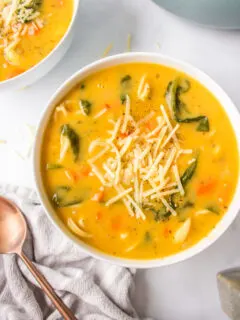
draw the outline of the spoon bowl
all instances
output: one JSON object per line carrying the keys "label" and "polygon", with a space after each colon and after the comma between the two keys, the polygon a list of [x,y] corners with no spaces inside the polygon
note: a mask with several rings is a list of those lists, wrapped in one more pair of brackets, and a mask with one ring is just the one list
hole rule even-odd
{"label": "spoon bowl", "polygon": [[38,270],[35,266],[25,255],[22,250],[23,245],[26,237],[27,231],[27,225],[22,213],[18,207],[12,202],[4,197],[0,197],[0,253],[2,254],[15,253],[21,258],[44,291],[63,317],[64,319],[69,320],[77,320],[77,319],[68,307],[64,303],[56,293],[46,279]]}
{"label": "spoon bowl", "polygon": [[22,251],[22,247],[26,237],[27,228],[25,220],[22,215],[21,211],[10,201],[0,196],[0,254],[13,253],[19,253]]}

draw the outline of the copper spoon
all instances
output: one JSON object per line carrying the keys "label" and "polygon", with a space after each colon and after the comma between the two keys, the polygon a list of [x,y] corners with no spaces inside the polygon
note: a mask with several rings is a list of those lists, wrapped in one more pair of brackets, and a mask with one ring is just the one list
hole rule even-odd
{"label": "copper spoon", "polygon": [[67,320],[78,320],[71,311],[54,291],[52,287],[41,273],[37,269],[33,263],[26,257],[22,250],[23,245],[26,237],[27,229],[26,222],[19,208],[12,202],[0,196],[0,254],[14,253],[18,255],[24,262],[43,290],[55,306],[63,317]]}

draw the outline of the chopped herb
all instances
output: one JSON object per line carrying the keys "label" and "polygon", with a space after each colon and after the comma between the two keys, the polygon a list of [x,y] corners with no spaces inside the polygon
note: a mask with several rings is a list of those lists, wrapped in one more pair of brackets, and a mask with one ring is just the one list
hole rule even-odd
{"label": "chopped herb", "polygon": [[63,168],[63,166],[59,164],[53,163],[47,163],[46,168],[48,170],[52,170],[59,169]]}
{"label": "chopped herb", "polygon": [[86,85],[83,83],[81,83],[80,86],[80,90],[81,90],[85,89]]}
{"label": "chopped herb", "polygon": [[25,0],[21,0],[17,2],[16,14],[17,16],[17,21],[21,23],[26,23],[32,21],[35,17],[37,12],[42,4],[43,1],[41,0],[31,0],[27,1]]}
{"label": "chopped herb", "polygon": [[61,126],[61,134],[69,139],[71,147],[74,157],[74,161],[77,161],[79,156],[80,146],[80,141],[79,136],[74,129],[71,128],[69,124],[66,124]]}
{"label": "chopped herb", "polygon": [[174,118],[176,122],[181,123],[188,123],[199,122],[199,124],[197,128],[197,131],[209,131],[209,122],[207,117],[202,115],[194,117],[185,118],[181,118],[180,116],[182,111],[182,109],[186,109],[186,108],[185,104],[181,101],[180,96],[180,94],[185,93],[190,89],[190,83],[189,81],[185,79],[181,79],[177,78],[176,80],[170,81],[167,87],[165,94],[165,96],[173,112]]}
{"label": "chopped herb", "polygon": [[147,242],[151,242],[152,239],[151,235],[149,231],[147,231],[144,236],[144,241]]}
{"label": "chopped herb", "polygon": [[161,205],[160,204],[160,207],[158,203],[155,203],[155,205],[145,205],[144,204],[143,209],[150,211],[154,214],[154,219],[156,222],[163,221],[167,220],[170,216],[172,214],[168,211],[167,211],[165,207]]}
{"label": "chopped herb", "polygon": [[82,109],[82,111],[83,111],[85,115],[89,115],[91,111],[92,103],[87,100],[80,100],[80,105]]}
{"label": "chopped herb", "polygon": [[126,101],[126,95],[122,94],[120,96],[121,104],[124,104]]}
{"label": "chopped herb", "polygon": [[121,84],[123,85],[127,84],[125,83],[129,81],[132,79],[130,75],[128,75],[124,76],[121,80]]}
{"label": "chopped herb", "polygon": [[202,132],[209,132],[209,121],[207,117],[205,117],[200,120],[196,130]]}

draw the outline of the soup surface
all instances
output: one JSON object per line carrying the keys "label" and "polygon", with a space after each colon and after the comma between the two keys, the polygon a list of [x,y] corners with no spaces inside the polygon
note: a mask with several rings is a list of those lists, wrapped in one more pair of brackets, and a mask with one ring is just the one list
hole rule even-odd
{"label": "soup surface", "polygon": [[6,80],[22,73],[34,66],[49,54],[58,43],[65,33],[71,20],[73,12],[73,0],[8,0],[0,2],[0,81]]}
{"label": "soup surface", "polygon": [[225,213],[232,199],[237,184],[239,159],[235,136],[229,120],[222,107],[213,95],[197,81],[174,69],[162,65],[134,63],[112,67],[91,75],[76,86],[55,108],[49,120],[42,146],[42,175],[47,194],[58,215],[73,233],[87,243],[109,254],[121,257],[151,259],[168,256],[192,246],[208,235]]}

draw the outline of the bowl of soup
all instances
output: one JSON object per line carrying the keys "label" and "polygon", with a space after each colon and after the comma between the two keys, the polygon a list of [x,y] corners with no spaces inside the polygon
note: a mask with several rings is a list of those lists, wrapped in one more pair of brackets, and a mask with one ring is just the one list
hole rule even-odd
{"label": "bowl of soup", "polygon": [[69,47],[73,36],[74,27],[78,9],[79,0],[22,0],[18,1],[12,0],[4,1],[0,4],[0,14],[1,12],[0,27],[1,34],[0,41],[0,90],[7,90],[18,89],[31,84],[51,70],[55,65],[63,56]]}
{"label": "bowl of soup", "polygon": [[60,231],[82,249],[91,255],[120,265],[144,268],[167,265],[187,259],[208,247],[223,233],[236,217],[239,207],[238,199],[240,195],[239,174],[239,164],[240,118],[236,108],[224,91],[208,75],[188,64],[159,54],[147,53],[128,53],[110,57],[90,64],[76,73],[60,87],[50,100],[43,114],[38,128],[34,153],[34,173],[39,196],[49,218]]}

